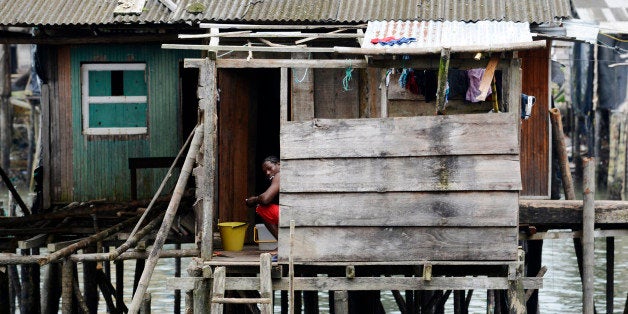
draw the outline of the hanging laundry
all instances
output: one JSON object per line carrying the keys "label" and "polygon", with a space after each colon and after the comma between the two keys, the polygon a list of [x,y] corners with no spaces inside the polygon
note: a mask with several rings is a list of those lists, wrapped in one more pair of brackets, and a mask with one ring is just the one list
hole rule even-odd
{"label": "hanging laundry", "polygon": [[375,38],[371,40],[371,43],[374,44],[386,45],[391,46],[405,44],[413,42],[417,41],[416,40],[416,38],[408,37],[397,38],[390,36],[391,37],[379,38]]}
{"label": "hanging laundry", "polygon": [[415,72],[412,68],[411,70],[410,68],[407,81],[407,90],[414,94],[418,95],[419,93],[419,88],[416,77]]}
{"label": "hanging laundry", "polygon": [[[467,71],[467,73],[469,80],[469,87],[468,87],[465,99],[471,102],[480,102],[476,98],[480,95],[481,91],[479,89],[481,80],[484,73],[486,69],[480,68],[475,69],[471,69]],[[491,94],[491,90],[489,88],[487,96]]]}

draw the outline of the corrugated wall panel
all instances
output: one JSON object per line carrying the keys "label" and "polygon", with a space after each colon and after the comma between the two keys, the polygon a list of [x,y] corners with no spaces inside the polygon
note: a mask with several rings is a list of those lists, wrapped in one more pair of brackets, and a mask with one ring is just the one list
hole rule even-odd
{"label": "corrugated wall panel", "polygon": [[531,117],[527,120],[522,120],[521,127],[521,152],[522,186],[521,197],[529,196],[549,198],[549,152],[550,148],[549,137],[549,83],[549,48],[533,50],[520,51],[519,55],[522,60],[522,93],[536,97],[536,102],[533,108]]}
{"label": "corrugated wall panel", "polygon": [[[176,156],[180,145],[180,135],[178,131],[179,110],[178,75],[179,61],[186,57],[200,57],[198,52],[163,50],[157,45],[86,45],[72,47],[71,54],[72,109],[72,139],[73,187],[73,200],[82,200],[104,198],[121,200],[130,198],[130,175],[128,167],[128,157],[153,157]],[[82,134],[80,67],[82,62],[103,62],[146,62],[148,80],[149,114],[149,136],[144,139],[123,140],[107,137],[88,138]],[[160,184],[166,169],[138,171],[138,197],[143,198],[150,197]]]}

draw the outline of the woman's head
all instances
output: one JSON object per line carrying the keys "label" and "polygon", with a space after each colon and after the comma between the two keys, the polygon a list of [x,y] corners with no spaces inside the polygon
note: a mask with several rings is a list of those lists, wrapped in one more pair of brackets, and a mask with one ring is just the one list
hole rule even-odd
{"label": "woman's head", "polygon": [[268,178],[272,178],[274,176],[279,172],[280,168],[280,159],[275,156],[269,156],[264,159],[264,160],[262,164],[262,169]]}

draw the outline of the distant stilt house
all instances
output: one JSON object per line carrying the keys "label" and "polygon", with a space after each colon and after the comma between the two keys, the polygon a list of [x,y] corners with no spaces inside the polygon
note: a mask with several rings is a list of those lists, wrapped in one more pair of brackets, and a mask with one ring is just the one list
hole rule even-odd
{"label": "distant stilt house", "polygon": [[[549,45],[532,33],[571,15],[569,1],[514,1],[459,3],[452,1],[434,1],[418,4],[384,1],[142,1],[64,1],[57,6],[34,0],[27,5],[0,0],[0,25],[34,27],[32,36],[8,34],[1,40],[36,43],[42,81],[44,205],[101,199],[120,201],[151,198],[166,172],[173,161],[190,134],[194,134],[175,189],[173,182],[162,192],[180,200],[189,175],[194,178],[196,259],[189,277],[169,280],[172,288],[187,291],[195,312],[241,311],[238,303],[259,303],[263,312],[272,312],[272,290],[289,291],[291,309],[300,290],[309,306],[318,307],[314,291],[331,291],[337,312],[379,308],[379,291],[394,290],[400,307],[439,311],[453,290],[457,310],[467,308],[473,289],[489,290],[494,300],[507,290],[511,313],[525,312],[524,289],[539,289],[543,280],[524,274],[523,251],[519,249],[519,198],[550,198]],[[221,248],[214,237],[218,221],[256,222],[255,212],[245,206],[244,197],[262,192],[265,182],[258,166],[268,154],[281,157],[280,217],[277,262],[256,250],[216,255]],[[129,310],[136,314],[179,204],[171,200],[145,266]],[[237,299],[228,293],[237,290],[258,290],[259,294]],[[522,93],[537,98],[529,113],[522,105]],[[246,277],[248,273],[260,271],[259,277]]]}

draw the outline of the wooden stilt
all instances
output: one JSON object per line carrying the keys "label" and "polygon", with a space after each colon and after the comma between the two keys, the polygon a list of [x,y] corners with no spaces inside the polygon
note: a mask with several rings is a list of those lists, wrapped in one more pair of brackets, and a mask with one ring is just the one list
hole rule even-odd
{"label": "wooden stilt", "polygon": [[[175,290],[174,293],[174,314],[180,314],[181,310],[181,291],[179,290]],[[181,277],[181,258],[176,256],[175,261],[175,272],[174,276],[177,277]],[[179,243],[175,244],[175,249],[179,250],[181,249],[181,245],[182,244]]]}
{"label": "wooden stilt", "polygon": [[[85,296],[85,300],[89,309],[89,313],[96,313],[98,308],[98,303],[99,297],[97,285],[96,280],[96,262],[87,261],[83,263],[83,291]],[[84,253],[96,253],[96,247],[92,245],[83,249]]]}
{"label": "wooden stilt", "polygon": [[[267,253],[262,253],[260,256],[260,297],[263,299],[270,299],[270,302],[261,304],[261,313],[266,314],[272,314],[273,312],[272,294],[271,267],[271,254]],[[317,306],[316,313],[319,311]],[[318,302],[316,304],[318,307]]]}
{"label": "wooden stilt", "polygon": [[522,278],[523,278],[525,274],[524,270],[525,258],[525,253],[521,247],[518,251],[518,263],[516,268],[515,279],[513,280],[509,280],[509,288],[507,292],[508,304],[508,312],[511,314],[526,314],[525,297]]}
{"label": "wooden stilt", "polygon": [[[212,291],[212,301],[217,298],[224,298],[225,294],[224,295],[225,287],[226,271],[224,267],[217,267],[214,273],[214,277]],[[223,313],[223,303],[216,303],[212,302],[211,309],[211,313]]]}
{"label": "wooden stilt", "polygon": [[318,292],[316,291],[303,291],[303,295],[304,311],[305,314],[318,314],[319,312],[319,307]]}
{"label": "wooden stilt", "polygon": [[149,293],[145,293],[140,310],[139,314],[150,314],[151,312],[151,294]]}
{"label": "wooden stilt", "polygon": [[10,71],[11,54],[10,45],[6,44],[1,44],[0,47],[0,168],[9,169],[10,167],[10,156],[12,141],[12,136],[13,107],[10,103],[11,89],[11,69]]}
{"label": "wooden stilt", "polygon": [[495,312],[495,295],[493,291],[494,290],[487,290],[487,305],[486,309],[487,309],[486,313],[489,314],[494,314]]}
{"label": "wooden stilt", "polygon": [[614,237],[607,237],[606,240],[606,313],[614,313],[614,266],[615,256],[614,252],[615,250],[615,246]]}
{"label": "wooden stilt", "polygon": [[391,290],[392,293],[396,303],[399,309],[402,314],[406,314],[408,312],[407,309],[407,304],[400,292],[397,290]]}
{"label": "wooden stilt", "polygon": [[281,314],[287,314],[289,311],[289,292],[285,290],[282,290],[280,294],[281,298]]}
{"label": "wooden stilt", "polygon": [[124,284],[124,260],[120,260],[115,262],[116,278],[116,303],[115,307],[119,309],[124,304],[123,300],[124,292],[123,294]]}
{"label": "wooden stilt", "polygon": [[463,311],[464,314],[468,314],[469,312],[469,306],[472,298],[473,292],[475,290],[469,290],[467,293],[466,297],[464,302]]}
{"label": "wooden stilt", "polygon": [[70,259],[65,259],[63,263],[62,272],[62,306],[61,310],[63,314],[73,314],[73,282],[74,268],[74,264]]}
{"label": "wooden stilt", "polygon": [[52,263],[45,266],[43,283],[42,292],[41,313],[46,314],[54,314],[58,313],[59,309],[59,300],[61,296],[61,287],[60,264],[56,263]]}
{"label": "wooden stilt", "polygon": [[555,108],[550,109],[550,119],[552,123],[553,139],[553,143],[556,147],[557,156],[559,163],[562,177],[562,181],[565,194],[565,199],[570,200],[575,200],[575,193],[568,159],[563,130],[561,116],[559,109]]}
{"label": "wooden stilt", "polygon": [[[21,267],[21,282],[22,288],[21,292],[20,313],[41,313],[40,302],[40,271],[38,265],[28,264],[23,264]],[[22,251],[22,255],[30,255],[31,251],[30,249],[25,249],[20,251]],[[35,250],[39,249],[32,249]]]}
{"label": "wooden stilt", "polygon": [[[537,275],[541,269],[541,260],[542,256],[543,240],[539,240],[535,241],[526,241],[526,276],[528,277],[537,276]],[[526,305],[527,311],[531,313],[537,313],[538,307],[538,290],[529,290],[526,295],[527,300]],[[528,298],[528,293],[529,291],[529,296]]]}
{"label": "wooden stilt", "polygon": [[145,264],[146,264],[145,260],[141,259],[137,259],[135,265],[134,279],[133,288],[133,296],[136,293],[141,277],[142,274],[145,269]]}
{"label": "wooden stilt", "polygon": [[583,158],[583,172],[584,176],[583,191],[583,198],[584,202],[583,209],[583,234],[582,238],[583,250],[583,314],[594,314],[594,277],[595,279],[594,268],[595,259],[594,252],[594,229],[595,215],[594,206],[595,184],[595,158]]}
{"label": "wooden stilt", "polygon": [[348,299],[348,293],[345,289],[345,291],[334,291],[333,294],[334,306],[334,310],[335,314],[348,314],[349,312]]}
{"label": "wooden stilt", "polygon": [[0,266],[0,314],[10,314],[10,303],[9,299],[10,295],[9,290],[9,279],[7,270],[7,266]]}
{"label": "wooden stilt", "polygon": [[444,314],[445,313],[444,308],[445,304],[452,292],[452,290],[446,290],[439,298],[436,304],[436,313]]}
{"label": "wooden stilt", "polygon": [[74,274],[72,283],[72,287],[74,295],[77,301],[78,305],[83,313],[91,313],[86,302],[86,301],[81,292],[78,280],[78,274]]}
{"label": "wooden stilt", "polygon": [[12,313],[15,313],[17,308],[19,307],[19,303],[21,292],[21,285],[16,265],[8,265],[8,270],[10,286],[10,295],[11,307]]}
{"label": "wooden stilt", "polygon": [[106,276],[102,270],[97,270],[95,275],[96,277],[96,281],[101,292],[105,300],[108,307],[114,309],[115,312],[120,313],[126,313],[128,310],[124,303],[122,298],[116,300],[115,304],[113,299],[116,294],[116,292],[113,286]]}
{"label": "wooden stilt", "polygon": [[454,293],[454,304],[453,302],[454,308],[454,314],[462,314],[462,310],[464,302],[464,290],[455,290]]}

